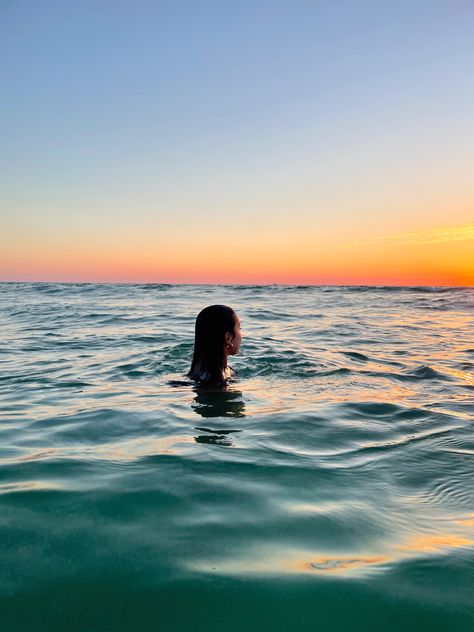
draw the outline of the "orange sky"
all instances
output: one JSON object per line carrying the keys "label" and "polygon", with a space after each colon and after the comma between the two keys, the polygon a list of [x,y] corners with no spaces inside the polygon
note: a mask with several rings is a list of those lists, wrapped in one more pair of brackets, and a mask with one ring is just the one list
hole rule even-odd
{"label": "orange sky", "polygon": [[235,244],[213,239],[183,242],[180,248],[173,240],[159,239],[153,248],[153,238],[140,237],[106,242],[79,240],[68,242],[51,243],[46,251],[43,243],[30,237],[2,249],[0,260],[3,279],[131,282],[224,283],[343,284],[433,285],[474,285],[474,223],[422,231],[380,236],[368,240],[338,241],[334,239],[328,243],[310,236],[286,239],[281,233],[266,241],[240,236]]}
{"label": "orange sky", "polygon": [[106,3],[59,3],[46,0],[40,3],[7,3],[0,42],[3,93],[0,108],[0,280],[234,283],[474,285],[474,82],[470,81],[474,56],[471,3],[282,3],[239,3],[239,11],[222,2],[218,11],[202,10],[200,3],[188,3],[184,12],[178,3],[126,3],[112,13]]}

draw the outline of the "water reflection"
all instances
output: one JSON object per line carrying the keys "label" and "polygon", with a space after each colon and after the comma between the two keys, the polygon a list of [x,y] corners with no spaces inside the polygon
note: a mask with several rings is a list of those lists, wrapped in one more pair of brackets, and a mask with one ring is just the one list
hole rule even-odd
{"label": "water reflection", "polygon": [[242,392],[237,390],[229,389],[215,389],[215,390],[200,388],[195,388],[196,395],[191,406],[196,413],[205,418],[220,417],[227,417],[240,418],[245,416],[245,404],[242,398]]}
{"label": "water reflection", "polygon": [[[437,533],[433,534],[408,536],[401,544],[386,545],[384,553],[379,551],[375,554],[365,553],[352,555],[329,555],[313,550],[293,550],[285,545],[279,550],[272,547],[266,550],[261,548],[250,557],[243,557],[218,560],[214,559],[212,563],[213,570],[226,575],[280,575],[284,573],[297,573],[328,574],[339,576],[365,577],[370,573],[387,570],[391,566],[402,563],[411,558],[418,557],[426,559],[433,556],[444,554],[450,549],[471,547],[474,543],[471,538],[451,533]],[[191,562],[190,568],[199,572],[209,572],[209,564],[207,560]],[[471,523],[468,517],[467,526]]]}
{"label": "water reflection", "polygon": [[233,433],[240,432],[239,430],[222,429],[218,430],[200,427],[196,427],[196,430],[200,431],[207,434],[202,434],[195,437],[195,441],[198,443],[202,443],[227,447],[231,447],[234,445],[229,435]]}
{"label": "water reflection", "polygon": [[[212,390],[197,387],[195,390],[196,395],[191,406],[194,411],[203,418],[241,418],[245,416],[245,404],[242,398],[242,392],[237,390],[229,389],[218,389]],[[230,436],[234,433],[241,432],[241,430],[233,428],[223,428],[195,427],[201,434],[195,436],[195,442],[228,447],[232,447],[233,443]]]}

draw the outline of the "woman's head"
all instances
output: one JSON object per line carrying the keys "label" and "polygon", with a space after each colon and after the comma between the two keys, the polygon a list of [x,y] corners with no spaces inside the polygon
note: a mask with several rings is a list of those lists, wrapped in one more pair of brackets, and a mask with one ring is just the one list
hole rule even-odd
{"label": "woman's head", "polygon": [[233,309],[224,305],[213,305],[201,310],[196,319],[194,353],[189,376],[201,382],[217,383],[225,380],[225,371],[227,367],[227,355],[236,355],[239,351],[242,338],[240,330],[240,321]]}

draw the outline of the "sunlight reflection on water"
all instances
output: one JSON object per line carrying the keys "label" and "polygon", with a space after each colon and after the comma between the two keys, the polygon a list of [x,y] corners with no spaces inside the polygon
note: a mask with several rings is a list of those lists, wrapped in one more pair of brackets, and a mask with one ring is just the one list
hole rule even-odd
{"label": "sunlight reflection on water", "polygon": [[[135,598],[156,603],[157,596],[175,590],[174,602],[159,602],[168,617],[180,601],[192,598],[210,605],[223,588],[231,599],[249,582],[259,582],[273,609],[282,601],[275,580],[285,593],[308,590],[303,609],[314,603],[351,613],[359,602],[384,611],[390,600],[417,616],[427,608],[462,622],[459,629],[470,629],[474,556],[474,442],[472,432],[474,417],[474,291],[470,289],[385,288],[159,286],[34,284],[0,284],[0,425],[1,561],[3,594],[28,613],[36,590],[66,612],[76,597],[93,609],[94,597],[80,591],[90,585],[102,596],[107,589],[118,604],[136,589]],[[228,303],[237,309],[245,331],[242,352],[232,363],[239,376],[223,390],[198,389],[187,382],[195,316],[205,304]],[[254,583],[238,607],[246,608],[260,584]],[[294,622],[288,611],[284,628],[291,629]],[[349,613],[342,628],[352,628]]]}

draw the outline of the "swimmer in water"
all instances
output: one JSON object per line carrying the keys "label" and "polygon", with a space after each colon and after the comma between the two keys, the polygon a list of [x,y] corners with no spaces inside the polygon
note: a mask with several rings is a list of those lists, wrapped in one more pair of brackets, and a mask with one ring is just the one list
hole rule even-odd
{"label": "swimmer in water", "polygon": [[212,305],[202,310],[196,318],[194,352],[191,366],[188,376],[199,384],[208,386],[225,385],[228,379],[235,375],[235,371],[227,363],[228,355],[238,355],[242,338],[239,318],[232,308],[222,305]]}

